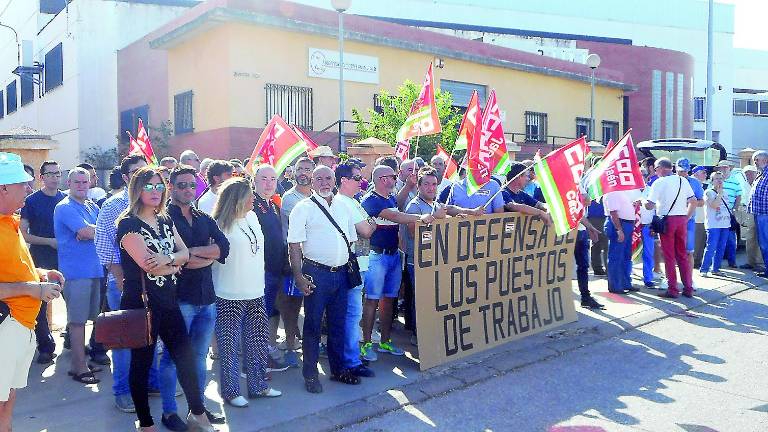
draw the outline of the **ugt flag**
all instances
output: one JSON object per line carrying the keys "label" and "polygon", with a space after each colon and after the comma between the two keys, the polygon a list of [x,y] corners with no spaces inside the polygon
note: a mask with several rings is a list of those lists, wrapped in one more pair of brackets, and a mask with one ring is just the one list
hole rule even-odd
{"label": "ugt flag", "polygon": [[445,169],[443,177],[449,180],[454,181],[458,181],[458,165],[448,152],[444,149],[438,143],[437,147],[437,151],[436,155],[444,159],[446,168]]}
{"label": "ugt flag", "polygon": [[132,135],[128,132],[130,139],[129,155],[135,154],[142,155],[149,165],[158,166],[158,160],[154,153],[149,136],[144,126],[141,117],[138,120],[138,129],[136,138],[134,139]]}
{"label": "ugt flag", "polygon": [[[481,148],[482,117],[480,111],[476,110],[474,114],[474,119],[467,118],[473,129],[468,136],[471,140],[467,143],[468,147],[465,157],[467,166],[467,177],[466,185],[468,195],[472,195],[491,179],[493,167],[491,158],[493,153],[489,148],[485,147]],[[488,140],[482,143],[487,146]]]}
{"label": "ugt flag", "polygon": [[249,174],[253,174],[255,166],[259,163],[267,163],[273,166],[278,175],[297,157],[307,151],[307,143],[299,137],[289,125],[278,115],[274,115],[261,134],[247,165],[246,170]]}
{"label": "ugt flag", "polygon": [[495,90],[491,90],[482,117],[482,125],[480,141],[480,150],[490,152],[490,166],[493,174],[504,175],[509,171],[511,164],[507,150],[505,138],[502,126],[501,116]]}
{"label": "ugt flag", "polygon": [[420,94],[413,103],[408,117],[405,122],[398,131],[396,138],[398,142],[405,141],[416,136],[425,136],[442,132],[435,100],[433,69],[432,62],[430,64]]}
{"label": "ugt flag", "polygon": [[461,123],[457,139],[455,143],[454,150],[467,150],[468,146],[472,139],[475,129],[475,120],[480,109],[478,99],[478,94],[476,90],[473,90],[471,97]]}
{"label": "ugt flag", "polygon": [[597,162],[594,167],[585,174],[585,182],[590,198],[596,199],[610,192],[642,189],[644,185],[644,180],[641,174],[631,136],[631,128],[616,144],[608,148],[602,159]]}
{"label": "ugt flag", "polygon": [[563,235],[576,228],[584,214],[584,209],[580,184],[584,168],[585,157],[590,151],[587,141],[582,137],[550,153],[543,160],[538,153],[534,157],[534,170],[551,214],[557,235]]}

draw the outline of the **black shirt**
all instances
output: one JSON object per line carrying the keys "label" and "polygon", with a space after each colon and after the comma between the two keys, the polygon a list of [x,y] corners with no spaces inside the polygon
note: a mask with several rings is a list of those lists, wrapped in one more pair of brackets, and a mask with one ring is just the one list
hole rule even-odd
{"label": "black shirt", "polygon": [[[63,192],[57,191],[55,195],[51,196],[45,194],[41,189],[26,197],[25,205],[21,210],[21,217],[29,222],[29,233],[32,235],[47,238],[55,238],[53,218],[55,206],[67,196]],[[49,246],[43,245],[30,245],[29,249],[36,266],[43,268],[54,269],[58,269],[58,261],[57,250]]]}
{"label": "black shirt", "polygon": [[[223,264],[229,253],[229,242],[216,223],[209,215],[193,207],[191,209],[192,222],[191,226],[184,216],[180,207],[174,204],[168,204],[168,212],[180,236],[188,248],[206,246],[211,245],[211,240],[219,247],[220,253],[219,262]],[[213,304],[215,300],[215,293],[212,278],[212,265],[197,269],[183,268],[178,278],[177,299],[182,302],[200,306]]]}
{"label": "black shirt", "polygon": [[141,293],[142,287],[142,275],[145,281],[150,307],[154,309],[171,309],[177,306],[176,299],[177,275],[156,276],[145,273],[122,246],[122,238],[129,233],[137,233],[142,236],[150,251],[162,254],[171,254],[175,249],[175,237],[173,231],[173,223],[169,216],[158,216],[158,232],[136,216],[130,216],[118,222],[116,240],[120,246],[121,262],[124,274],[124,288],[121,300],[121,309],[136,309],[142,307]]}
{"label": "black shirt", "polygon": [[283,274],[287,266],[287,246],[286,239],[283,237],[282,224],[280,216],[280,211],[272,201],[266,201],[256,193],[254,201],[254,210],[259,220],[264,237],[265,268],[268,273]]}

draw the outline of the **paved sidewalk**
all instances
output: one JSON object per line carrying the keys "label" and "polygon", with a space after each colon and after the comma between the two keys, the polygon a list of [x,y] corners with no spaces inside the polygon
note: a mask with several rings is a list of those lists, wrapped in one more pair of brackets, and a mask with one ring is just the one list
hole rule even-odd
{"label": "paved sidewalk", "polygon": [[[228,416],[228,425],[218,427],[222,431],[333,430],[462,388],[535,362],[561,355],[565,352],[609,338],[636,327],[673,315],[685,315],[687,310],[701,306],[745,290],[768,284],[768,280],[757,277],[751,272],[738,270],[723,270],[728,277],[703,279],[695,276],[696,293],[693,299],[666,300],[657,297],[658,290],[644,290],[628,295],[608,294],[605,277],[591,277],[590,288],[597,299],[606,305],[605,311],[590,311],[577,306],[579,321],[554,330],[512,342],[450,364],[419,373],[416,348],[409,345],[406,332],[395,332],[395,341],[407,350],[406,357],[395,357],[382,354],[379,361],[371,364],[378,376],[363,381],[361,386],[349,386],[331,382],[320,376],[325,392],[320,395],[311,395],[304,390],[300,370],[296,369],[273,374],[272,386],[283,391],[284,396],[276,399],[251,401],[250,408],[240,409],[221,404],[217,386],[218,363],[209,362],[212,378],[206,392],[208,407],[214,411],[223,412]],[[54,365],[44,368],[34,362],[30,374],[30,386],[20,392],[14,418],[15,430],[24,431],[75,432],[88,431],[131,431],[134,426],[135,415],[121,413],[114,408],[110,374],[102,372],[98,374],[103,381],[98,385],[85,386],[73,381],[67,376],[69,353],[64,351]],[[63,326],[63,306],[57,303],[53,325]],[[158,398],[151,400],[153,413],[158,424],[161,412],[160,402]],[[184,397],[178,399],[180,410],[186,411]],[[574,282],[574,300],[578,301],[578,292]],[[58,339],[58,353],[62,349]],[[642,281],[635,280],[637,287]]]}

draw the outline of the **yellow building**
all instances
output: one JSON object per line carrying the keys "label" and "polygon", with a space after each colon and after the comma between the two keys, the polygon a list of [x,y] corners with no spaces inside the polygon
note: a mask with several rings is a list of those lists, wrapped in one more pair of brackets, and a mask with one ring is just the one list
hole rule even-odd
{"label": "yellow building", "polygon": [[[152,125],[171,119],[176,133],[170,140],[172,155],[190,147],[204,157],[249,157],[262,128],[273,114],[279,114],[289,123],[296,124],[308,131],[319,144],[338,146],[339,93],[338,76],[338,15],[334,12],[281,1],[208,0],[118,53],[118,102],[121,130],[132,130],[139,115]],[[382,88],[394,92],[407,78],[420,84],[429,63],[439,57],[445,67],[435,69],[435,84],[443,90],[452,91],[455,106],[466,106],[472,88],[480,92],[481,105],[491,88],[496,90],[508,139],[521,144],[530,153],[540,146],[550,150],[553,144],[563,144],[588,127],[590,110],[590,69],[583,65],[358,16],[345,16],[345,118],[350,120],[353,107],[364,112],[378,103],[377,95]],[[623,95],[634,88],[619,81],[621,75],[604,67],[597,72],[595,99],[596,140],[615,138],[623,132]],[[354,134],[354,125],[346,124],[345,134]]]}

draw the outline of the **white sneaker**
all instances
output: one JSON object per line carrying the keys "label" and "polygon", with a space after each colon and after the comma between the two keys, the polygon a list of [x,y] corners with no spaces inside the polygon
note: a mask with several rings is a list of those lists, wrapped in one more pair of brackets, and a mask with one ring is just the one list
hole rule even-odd
{"label": "white sneaker", "polygon": [[242,396],[238,396],[226,402],[233,406],[240,408],[247,407],[249,404],[248,400],[244,397]]}
{"label": "white sneaker", "polygon": [[654,272],[653,273],[653,279],[657,281],[659,281],[665,278],[665,277],[662,273]]}
{"label": "white sneaker", "polygon": [[269,388],[259,393],[255,394],[254,394],[250,397],[257,398],[271,398],[278,397],[282,395],[282,392],[278,390],[271,388]]}
{"label": "white sneaker", "polygon": [[710,273],[708,272],[700,272],[700,276],[704,278],[708,278],[710,277]]}

